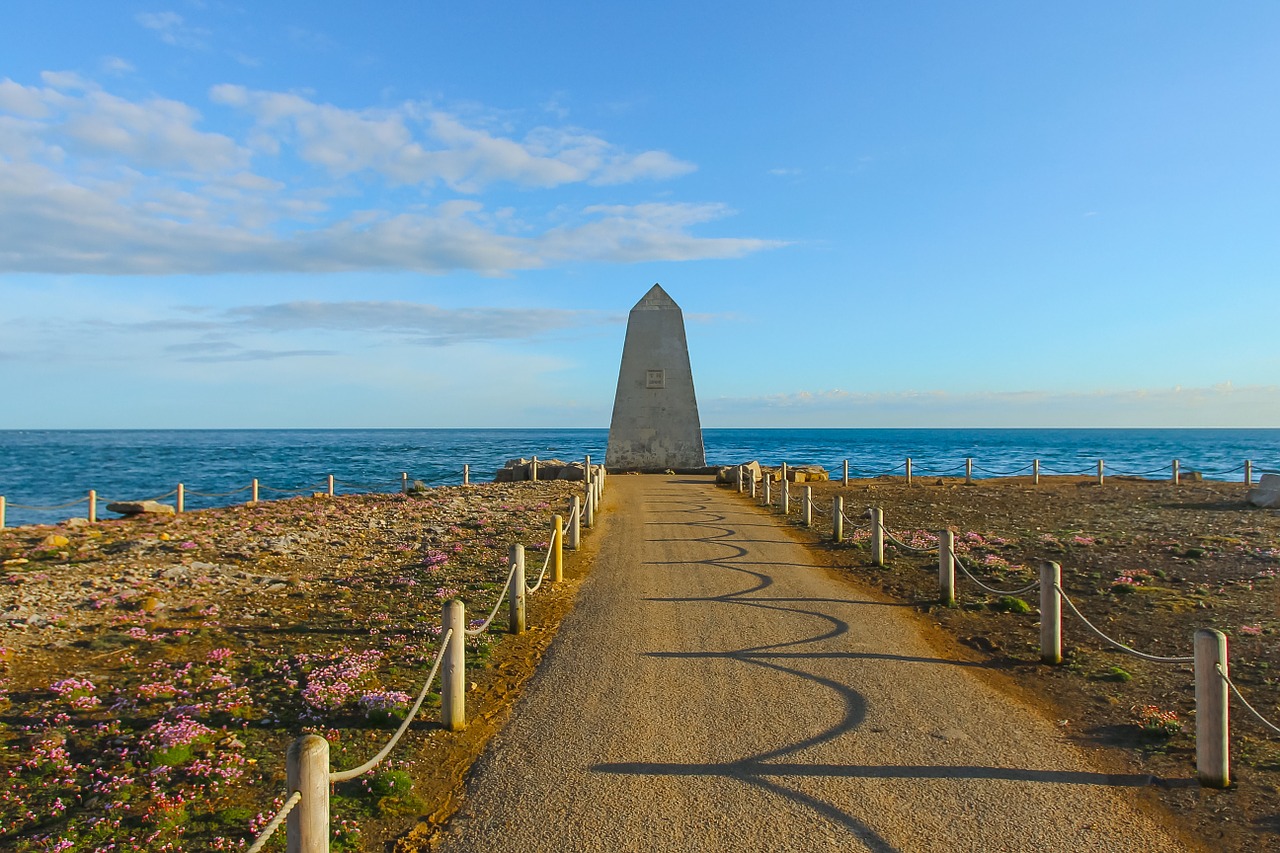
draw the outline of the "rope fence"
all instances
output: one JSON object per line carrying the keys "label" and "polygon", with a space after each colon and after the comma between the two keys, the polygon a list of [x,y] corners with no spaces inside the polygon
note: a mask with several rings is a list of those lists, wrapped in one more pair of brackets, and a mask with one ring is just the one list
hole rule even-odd
{"label": "rope fence", "polygon": [[[1192,655],[1161,655],[1140,651],[1107,634],[1085,616],[1061,585],[1061,565],[1052,561],[1042,561],[1039,578],[1021,587],[1007,590],[988,585],[969,569],[968,560],[957,553],[952,530],[938,531],[936,545],[924,547],[908,543],[885,527],[882,508],[870,507],[861,518],[870,518],[871,563],[884,567],[884,543],[889,543],[911,554],[937,553],[940,600],[944,605],[955,606],[955,567],[979,589],[992,596],[1014,598],[1040,590],[1040,659],[1047,664],[1062,664],[1062,605],[1083,625],[1087,632],[1112,649],[1151,663],[1169,665],[1193,665],[1195,684],[1197,777],[1203,786],[1224,788],[1230,785],[1229,697],[1233,695],[1240,706],[1269,733],[1280,736],[1280,726],[1265,717],[1244,695],[1228,675],[1226,634],[1210,628],[1195,631]],[[837,493],[831,498],[832,540],[838,544],[845,541],[845,524],[853,526],[857,522],[843,511],[843,496]],[[812,527],[812,514],[817,508],[810,487],[805,487],[801,506],[805,527]],[[787,506],[788,485],[783,468],[781,511]],[[764,476],[764,505],[769,506],[769,475]],[[1177,483],[1179,467],[1176,459],[1171,467],[1173,483]],[[1104,463],[1100,460],[1096,469],[1100,483],[1105,475]],[[741,493],[743,466],[739,466],[737,486]],[[1252,465],[1247,460],[1242,467],[1248,479]],[[970,476],[972,460],[966,460],[965,473]],[[1037,476],[1041,469],[1037,460],[1031,466]],[[911,460],[903,464],[910,477]],[[1023,601],[1022,613],[1029,609]]]}
{"label": "rope fence", "polygon": [[176,488],[162,494],[147,498],[107,499],[90,489],[85,496],[61,504],[49,505],[26,504],[13,502],[0,495],[0,529],[5,529],[7,508],[12,508],[32,512],[54,512],[67,509],[83,504],[88,504],[88,520],[96,523],[98,505],[121,504],[155,503],[177,496],[172,508],[177,515],[186,511],[185,501],[188,496],[216,500],[230,498],[246,492],[250,493],[249,503],[257,503],[262,492],[286,495],[319,494],[336,495],[336,486],[342,486],[358,493],[378,493],[380,488],[398,485],[400,491],[407,494],[415,490],[421,483],[422,488],[449,484],[460,473],[462,485],[470,485],[470,465],[463,465],[460,471],[451,471],[429,481],[411,480],[407,472],[401,474],[400,478],[369,483],[357,483],[339,479],[331,475],[317,484],[297,487],[277,487],[264,484],[255,478],[247,485],[225,491],[201,491],[188,488],[181,482]]}
{"label": "rope fence", "polygon": [[456,597],[443,606],[439,646],[429,672],[411,709],[389,741],[370,759],[356,767],[339,771],[330,770],[328,740],[314,733],[297,738],[289,748],[286,760],[289,797],[247,850],[259,852],[283,823],[286,827],[287,853],[318,853],[329,850],[329,800],[332,786],[368,774],[389,756],[418,715],[439,673],[441,705],[440,723],[448,732],[466,729],[466,674],[465,639],[488,632],[505,600],[509,607],[508,632],[516,634],[526,631],[525,595],[539,591],[548,575],[555,584],[563,581],[563,550],[567,531],[571,550],[579,548],[577,532],[585,519],[592,519],[603,496],[606,474],[602,466],[593,468],[587,459],[584,504],[578,494],[572,497],[567,516],[554,514],[542,569],[536,583],[527,586],[525,577],[524,544],[511,544],[508,561],[510,566],[506,581],[486,621],[472,628],[467,628],[465,603]]}

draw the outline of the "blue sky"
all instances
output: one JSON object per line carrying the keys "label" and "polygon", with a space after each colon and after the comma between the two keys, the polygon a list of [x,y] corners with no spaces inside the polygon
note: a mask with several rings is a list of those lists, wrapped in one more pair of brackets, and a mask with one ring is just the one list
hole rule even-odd
{"label": "blue sky", "polygon": [[0,46],[0,428],[608,426],[628,309],[657,281],[684,309],[704,426],[1280,426],[1280,37],[1278,3],[1169,3],[382,3],[372,14],[352,3],[46,3],[7,9]]}

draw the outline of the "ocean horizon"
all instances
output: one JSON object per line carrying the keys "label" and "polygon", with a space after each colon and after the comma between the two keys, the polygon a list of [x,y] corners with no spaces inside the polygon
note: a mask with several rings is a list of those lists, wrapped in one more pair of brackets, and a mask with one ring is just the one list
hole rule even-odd
{"label": "ocean horizon", "polygon": [[[463,464],[469,464],[473,482],[489,481],[508,458],[527,457],[603,461],[609,431],[604,428],[553,429],[256,429],[0,430],[0,493],[7,501],[7,525],[54,523],[83,510],[83,505],[63,506],[96,490],[100,502],[165,497],[183,482],[188,510],[242,502],[251,479],[259,479],[263,500],[319,490],[333,474],[337,493],[396,490],[404,473],[429,485],[459,483]],[[967,458],[973,458],[976,479],[1027,472],[1033,459],[1039,459],[1044,474],[1089,474],[1103,458],[1108,474],[1168,478],[1174,458],[1185,472],[1197,471],[1210,479],[1242,479],[1245,460],[1251,460],[1255,476],[1280,470],[1280,428],[806,428],[706,429],[702,433],[709,467],[758,460],[765,464],[818,464],[838,477],[844,459],[849,461],[852,476],[901,473],[909,456],[916,476],[960,475]]]}

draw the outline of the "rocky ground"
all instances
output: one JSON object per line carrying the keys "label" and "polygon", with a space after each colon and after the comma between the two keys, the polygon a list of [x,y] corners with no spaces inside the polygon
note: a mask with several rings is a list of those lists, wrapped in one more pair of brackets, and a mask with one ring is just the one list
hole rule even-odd
{"label": "rocky ground", "polygon": [[[399,723],[434,657],[442,602],[457,595],[467,602],[470,616],[484,617],[506,578],[508,546],[515,541],[528,546],[531,573],[542,567],[553,512],[563,513],[583,484],[562,481],[432,489],[420,495],[377,495],[303,498],[183,514],[0,530],[0,825],[0,848],[11,850],[115,850],[235,849],[245,845],[282,802],[285,748],[301,732],[318,732],[331,740],[334,769],[353,766],[376,752]],[[332,802],[335,850],[379,849],[426,817],[447,812],[450,792],[509,706],[511,695],[549,640],[549,630],[536,629],[495,646],[490,636],[470,640],[472,727],[464,734],[445,734],[436,723],[438,696],[430,695],[423,716],[382,769],[336,788]],[[563,611],[572,595],[573,581],[531,598],[535,627]],[[284,849],[282,836],[267,849]]]}
{"label": "rocky ground", "polygon": [[[909,545],[936,545],[936,532],[947,527],[956,534],[957,552],[981,581],[996,589],[1015,589],[1032,581],[1043,559],[1061,563],[1064,589],[1086,616],[1105,633],[1141,651],[1164,656],[1191,656],[1193,631],[1213,627],[1229,635],[1231,676],[1256,709],[1280,725],[1280,512],[1249,506],[1243,484],[1211,482],[1170,483],[1110,478],[1102,487],[1087,478],[1045,478],[1039,486],[1020,478],[980,481],[919,479],[909,488],[900,477],[869,480],[812,484],[816,504],[829,512],[816,518],[817,530],[802,534],[825,554],[829,563],[910,602],[961,643],[980,654],[1043,705],[1082,744],[1118,747],[1144,772],[1154,774],[1163,802],[1198,835],[1223,850],[1280,850],[1280,737],[1259,724],[1232,699],[1233,786],[1227,791],[1204,790],[1195,784],[1193,675],[1191,666],[1150,663],[1117,651],[1094,638],[1069,611],[1064,613],[1065,664],[1053,668],[1039,663],[1038,592],[1013,597],[984,594],[958,572],[956,607],[938,606],[937,554],[917,554],[889,546],[884,568],[870,565],[869,529],[851,529],[851,541],[841,546],[815,541],[829,536],[831,497],[843,494],[846,514],[858,522],[868,506],[882,507],[887,528]],[[791,524],[800,525],[798,506],[793,506]]]}

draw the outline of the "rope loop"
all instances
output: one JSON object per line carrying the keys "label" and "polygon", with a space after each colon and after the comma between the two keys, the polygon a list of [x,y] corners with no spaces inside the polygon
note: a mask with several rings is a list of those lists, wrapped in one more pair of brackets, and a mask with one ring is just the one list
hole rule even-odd
{"label": "rope loop", "polygon": [[1010,596],[1020,596],[1039,587],[1038,580],[1022,588],[1011,590],[1001,590],[988,586],[974,576],[965,565],[964,561],[956,554],[953,547],[949,552],[953,561],[970,580],[981,589],[993,595]]}
{"label": "rope loop", "polygon": [[1172,657],[1152,655],[1138,651],[1108,636],[1095,626],[1083,615],[1060,585],[1054,584],[1055,589],[1069,608],[1085,625],[1088,629],[1105,642],[1124,652],[1144,660],[1159,663],[1177,664],[1194,663],[1194,657]]}
{"label": "rope loop", "polygon": [[329,781],[333,783],[350,780],[372,770],[388,755],[406,731],[420,709],[434,680],[446,650],[452,638],[453,629],[449,629],[444,634],[428,677],[422,687],[415,703],[403,722],[387,744],[372,758],[360,766],[348,770],[329,773]]}
{"label": "rope loop", "polygon": [[1280,735],[1280,728],[1268,720],[1247,701],[1238,688],[1223,669],[1220,663],[1214,662],[1215,669],[1219,675],[1224,681],[1235,696],[1244,706],[1262,725],[1278,735]]}

